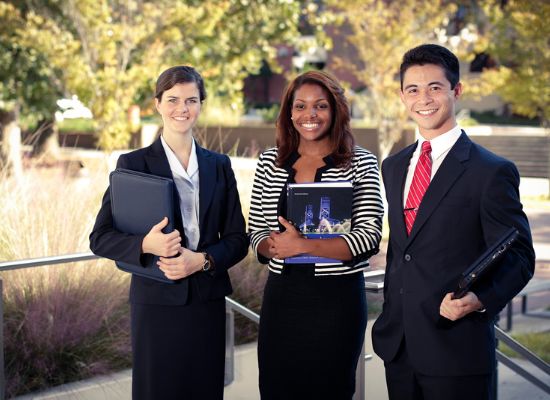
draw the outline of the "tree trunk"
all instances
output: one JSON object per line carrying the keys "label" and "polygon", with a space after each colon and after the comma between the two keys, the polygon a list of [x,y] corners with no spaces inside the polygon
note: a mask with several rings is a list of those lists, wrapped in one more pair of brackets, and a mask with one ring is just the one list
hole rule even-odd
{"label": "tree trunk", "polygon": [[33,149],[32,153],[33,157],[39,157],[48,164],[53,164],[60,160],[60,153],[58,128],[53,118],[49,119],[44,119],[39,122],[36,134],[36,139],[33,144]]}
{"label": "tree trunk", "polygon": [[0,156],[0,173],[5,176],[8,175],[12,175],[17,178],[22,175],[21,141],[21,131],[18,125],[18,110],[16,109],[12,111],[0,110],[0,137],[1,141]]}

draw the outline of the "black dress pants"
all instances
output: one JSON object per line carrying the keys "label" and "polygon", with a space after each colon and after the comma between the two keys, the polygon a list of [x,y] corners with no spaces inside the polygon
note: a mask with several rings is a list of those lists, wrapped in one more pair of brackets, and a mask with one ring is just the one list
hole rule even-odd
{"label": "black dress pants", "polygon": [[403,339],[396,358],[390,362],[385,363],[386,373],[386,379],[388,390],[390,400],[492,400],[492,374],[478,375],[450,376],[432,376],[424,375],[414,370],[409,361],[405,340]]}

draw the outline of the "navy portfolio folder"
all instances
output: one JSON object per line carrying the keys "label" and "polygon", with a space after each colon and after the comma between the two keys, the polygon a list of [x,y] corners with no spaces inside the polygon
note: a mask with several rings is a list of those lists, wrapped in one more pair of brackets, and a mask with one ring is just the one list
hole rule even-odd
{"label": "navy portfolio folder", "polygon": [[[174,191],[174,184],[172,179],[166,178],[125,169],[117,169],[110,174],[110,197],[114,228],[119,231],[130,234],[143,235],[148,233],[154,225],[160,222],[164,217],[168,217],[168,225],[162,230],[165,234],[173,231],[174,211],[173,197]],[[132,265],[127,263],[116,261],[117,268],[141,276],[167,283],[172,283],[157,266],[158,256],[146,257],[148,265]]]}
{"label": "navy portfolio folder", "polygon": [[462,298],[471,288],[477,280],[489,270],[496,262],[511,246],[519,235],[518,229],[510,227],[501,238],[484,252],[475,262],[471,264],[467,270],[462,273],[458,286],[458,287],[451,297],[454,299]]}

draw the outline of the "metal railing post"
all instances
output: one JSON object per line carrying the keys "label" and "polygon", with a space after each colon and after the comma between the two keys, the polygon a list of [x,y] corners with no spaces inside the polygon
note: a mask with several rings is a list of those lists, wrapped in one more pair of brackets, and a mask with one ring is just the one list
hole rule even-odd
{"label": "metal railing post", "polygon": [[226,386],[232,383],[234,379],[234,340],[235,336],[234,321],[234,312],[230,306],[226,306],[226,332],[225,355],[225,364],[224,385]]}
{"label": "metal railing post", "polygon": [[3,324],[3,283],[1,278],[0,281],[0,400],[5,400],[5,387],[4,354],[4,347]]}

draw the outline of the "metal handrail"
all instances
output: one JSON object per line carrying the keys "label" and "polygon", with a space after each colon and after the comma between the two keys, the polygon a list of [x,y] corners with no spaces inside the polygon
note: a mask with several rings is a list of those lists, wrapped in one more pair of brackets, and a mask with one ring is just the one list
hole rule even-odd
{"label": "metal handrail", "polygon": [[[0,272],[19,269],[76,262],[98,259],[103,258],[90,252],[80,253],[20,260],[4,262],[0,262]],[[550,374],[550,365],[522,345],[507,334],[497,326],[495,326],[496,337],[522,356],[533,365],[539,368],[547,374]],[[547,393],[550,393],[550,387],[521,366],[497,350],[497,359],[505,365],[536,386]],[[2,330],[3,320],[2,281],[0,278],[0,400],[4,400],[5,396],[4,366],[3,343],[3,332]],[[232,310],[236,311],[252,321],[259,324],[261,318],[258,314],[242,305],[229,297],[225,297],[226,305]],[[362,387],[364,386],[364,374],[360,373],[358,384]],[[365,355],[362,351],[362,358],[368,360],[371,355]],[[372,292],[380,292],[383,288],[377,288],[377,290],[368,290]],[[378,275],[384,272],[381,271]]]}
{"label": "metal handrail", "polygon": [[252,321],[258,324],[260,323],[260,315],[242,305],[234,300],[228,297],[225,297],[226,305],[229,305],[231,309],[238,312]]}
{"label": "metal handrail", "polygon": [[[12,270],[75,262],[98,259],[103,258],[90,252],[85,253],[81,253],[21,260],[4,262],[0,262],[0,272]],[[2,325],[3,318],[2,309],[2,281],[0,278],[0,400],[4,400],[5,392],[5,386],[3,366],[4,366]],[[238,312],[258,325],[260,321],[260,315],[242,305],[229,297],[225,297],[226,305],[227,309]],[[365,386],[364,383],[364,362],[358,364],[356,376],[357,376],[356,392],[352,400],[363,399]],[[361,352],[361,358],[367,361],[373,357],[370,355],[364,355],[364,347]],[[233,377],[233,370],[231,366],[229,371],[225,372],[230,374],[224,378],[231,381]],[[231,336],[230,341],[233,344],[233,328],[231,327],[228,335]],[[231,353],[230,356],[232,359],[233,349],[230,349]],[[232,315],[229,316],[232,322]]]}
{"label": "metal handrail", "polygon": [[41,266],[54,265],[75,262],[98,259],[102,258],[90,252],[86,252],[84,253],[80,253],[57,256],[53,256],[29,259],[18,260],[16,261],[0,262],[0,272],[11,270],[21,269]]}
{"label": "metal handrail", "polygon": [[[62,255],[12,261],[4,262],[0,262],[0,272],[21,269],[77,262],[99,259],[103,258],[90,252]],[[2,279],[0,279],[0,400],[4,400],[5,396],[4,354],[3,351],[3,302]],[[259,325],[260,316],[256,313],[237,302],[229,297],[225,297],[226,308],[232,311],[236,311]],[[233,346],[233,327],[231,326],[229,336],[232,336],[230,341]],[[229,372],[230,376],[229,381],[233,380],[233,367],[231,366]],[[231,325],[233,324],[232,315],[229,315]],[[233,349],[231,349],[231,357],[233,354]]]}
{"label": "metal handrail", "polygon": [[[495,325],[495,332],[497,339],[501,341],[533,365],[541,370],[548,375],[550,375],[550,365],[520,343],[515,340],[500,328]],[[498,350],[497,351],[497,360],[501,362],[508,367],[533,384],[538,387],[546,393],[550,395],[550,386],[535,376]]]}
{"label": "metal handrail", "polygon": [[[0,272],[19,269],[67,263],[85,261],[103,258],[90,252],[84,252],[86,253],[67,254],[69,255],[56,256],[28,259],[4,262],[0,262]],[[229,297],[225,297],[226,302],[233,310],[238,312],[252,321],[259,324],[260,316],[256,313],[237,302]]]}
{"label": "metal handrail", "polygon": [[[504,343],[527,360],[529,363],[538,368],[548,375],[550,375],[550,365],[509,335],[496,325],[494,325],[496,338]],[[550,394],[550,386],[538,378],[515,361],[505,355],[497,349],[496,354],[497,360],[515,372],[519,375],[545,392],[545,393]],[[384,275],[385,271],[379,270],[371,272],[371,275],[379,277]],[[381,287],[370,291],[378,292],[384,289]]]}

